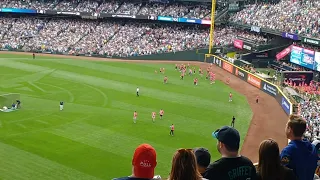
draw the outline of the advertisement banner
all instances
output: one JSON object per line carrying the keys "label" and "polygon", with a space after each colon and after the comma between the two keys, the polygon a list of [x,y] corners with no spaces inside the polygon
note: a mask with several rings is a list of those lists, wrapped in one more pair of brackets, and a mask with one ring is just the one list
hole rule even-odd
{"label": "advertisement banner", "polygon": [[243,49],[243,41],[241,40],[235,39],[234,42],[234,47],[241,49]]}
{"label": "advertisement banner", "polygon": [[37,13],[43,14],[56,15],[57,13],[57,11],[51,10],[37,10]]}
{"label": "advertisement banner", "polygon": [[205,19],[201,20],[201,24],[211,25],[211,20],[203,20]]}
{"label": "advertisement banner", "polygon": [[257,26],[251,26],[251,31],[260,33],[261,28]]}
{"label": "advertisement banner", "polygon": [[282,34],[282,37],[294,40],[299,40],[299,39],[298,35],[285,32],[282,32],[281,36]]}
{"label": "advertisement banner", "polygon": [[80,16],[80,12],[76,12],[62,11],[57,11],[57,14],[67,15],[71,15]]}
{"label": "advertisement banner", "polygon": [[159,16],[156,18],[160,21],[168,21],[172,22],[173,20],[173,18],[172,17],[164,16]]}
{"label": "advertisement banner", "polygon": [[14,13],[23,13],[36,14],[37,12],[37,10],[35,9],[26,9],[10,8],[1,8],[0,12],[1,10],[1,12]]}
{"label": "advertisement banner", "polygon": [[278,61],[283,58],[291,52],[291,46],[290,46],[286,48],[280,52],[276,55],[276,58]]}
{"label": "advertisement banner", "polygon": [[276,86],[270,84],[270,83],[263,81],[262,80],[261,86],[262,84],[261,89],[261,90],[274,97],[276,97],[278,95],[278,91],[277,87],[274,87]]}
{"label": "advertisement banner", "polygon": [[315,60],[314,66],[314,70],[319,71],[320,71],[320,52],[315,52],[315,56],[314,60]]}
{"label": "advertisement banner", "polygon": [[247,82],[252,85],[260,89],[261,87],[261,79],[258,78],[250,74],[248,74]]}
{"label": "advertisement banner", "polygon": [[192,19],[184,18],[180,18],[179,17],[178,22],[186,23],[201,24],[201,19]]}
{"label": "advertisement banner", "polygon": [[312,44],[313,45],[320,46],[320,40],[319,39],[315,39],[304,37],[302,37],[302,41],[303,43]]}
{"label": "advertisement banner", "polygon": [[283,76],[283,80],[288,82],[292,82],[291,81],[297,85],[301,84],[305,84],[309,85],[310,83],[313,79],[313,72],[306,72],[290,71],[284,71],[282,72]]}
{"label": "advertisement banner", "polygon": [[312,69],[314,68],[314,61],[315,51],[314,51],[307,49],[303,49],[302,59],[301,64],[301,66],[303,66],[307,68]]}
{"label": "advertisement banner", "polygon": [[233,70],[234,66],[228,63],[224,62],[223,61],[223,65],[222,68],[230,73],[233,73]]}
{"label": "advertisement banner", "polygon": [[222,68],[222,60],[218,59],[219,58],[214,58],[214,63],[221,68]]}
{"label": "advertisement banner", "polygon": [[285,99],[287,98],[282,97],[281,100],[281,105],[283,109],[286,113],[286,114],[290,115],[291,110],[290,103]]}
{"label": "advertisement banner", "polygon": [[250,51],[252,50],[252,47],[249,45],[244,43],[243,45],[243,49],[246,49]]}
{"label": "advertisement banner", "polygon": [[300,65],[302,60],[302,54],[303,48],[296,46],[292,46],[291,51],[290,62]]}
{"label": "advertisement banner", "polygon": [[245,81],[247,80],[247,76],[248,74],[240,69],[236,68],[235,69],[235,74],[234,72],[235,76],[236,76],[241,79]]}

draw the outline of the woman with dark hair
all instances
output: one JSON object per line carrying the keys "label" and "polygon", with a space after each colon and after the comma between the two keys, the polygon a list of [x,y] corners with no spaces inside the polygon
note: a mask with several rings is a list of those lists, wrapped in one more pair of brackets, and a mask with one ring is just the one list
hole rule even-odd
{"label": "woman with dark hair", "polygon": [[200,173],[198,172],[196,159],[192,149],[180,149],[175,152],[172,162],[172,167],[170,175],[168,179],[169,180],[203,180],[203,179]]}
{"label": "woman with dark hair", "polygon": [[276,141],[272,140],[273,139],[269,139],[262,142],[261,142],[259,150],[259,162],[257,168],[257,176],[258,180],[298,180],[293,171],[281,165],[280,158],[280,154],[279,147]]}

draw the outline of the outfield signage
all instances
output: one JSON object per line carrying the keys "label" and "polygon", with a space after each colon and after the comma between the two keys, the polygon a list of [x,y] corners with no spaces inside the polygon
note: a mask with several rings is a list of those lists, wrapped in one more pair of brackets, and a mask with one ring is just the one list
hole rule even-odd
{"label": "outfield signage", "polygon": [[290,110],[291,112],[289,102],[285,99],[287,98],[282,97],[281,100],[281,105],[285,112],[289,115],[290,115]]}
{"label": "outfield signage", "polygon": [[222,68],[230,73],[233,73],[233,65],[230,64],[226,62],[223,62],[223,67]]}
{"label": "outfield signage", "polygon": [[248,74],[247,82],[252,85],[260,89],[261,87],[261,79],[258,78],[250,74]]}
{"label": "outfield signage", "polygon": [[222,60],[218,59],[219,58],[214,58],[214,62],[217,66],[222,67],[222,66],[221,63],[222,65]]}
{"label": "outfield signage", "polygon": [[299,40],[299,39],[298,35],[285,32],[282,32],[281,36],[282,34],[282,37],[294,40]]}
{"label": "outfield signage", "polygon": [[285,112],[286,114],[290,115],[292,112],[292,105],[289,101],[284,95],[282,91],[275,85],[267,81],[256,76],[249,72],[245,71],[245,70],[230,63],[228,63],[228,61],[216,56],[214,56],[214,60],[213,61],[215,65],[233,74],[237,77],[245,81],[255,87],[275,98],[276,100]]}
{"label": "outfield signage", "polygon": [[319,39],[315,39],[304,37],[303,36],[302,41],[303,43],[312,44],[313,45],[320,46],[320,40]]}
{"label": "outfield signage", "polygon": [[261,90],[274,97],[276,97],[278,94],[278,89],[273,85],[271,85],[271,84],[264,81],[262,81],[261,84]]}
{"label": "outfield signage", "polygon": [[248,77],[246,72],[245,72],[238,68],[235,68],[235,75],[241,79],[245,81],[246,81],[247,77]]}

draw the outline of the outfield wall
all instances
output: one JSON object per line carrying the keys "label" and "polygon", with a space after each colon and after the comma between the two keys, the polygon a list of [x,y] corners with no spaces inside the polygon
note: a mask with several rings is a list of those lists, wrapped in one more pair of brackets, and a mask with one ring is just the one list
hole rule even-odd
{"label": "outfield wall", "polygon": [[291,102],[289,100],[284,94],[279,87],[274,84],[259,77],[245,70],[244,69],[233,64],[224,59],[214,55],[212,55],[213,59],[211,63],[215,64],[217,67],[221,68],[226,71],[257,88],[275,98],[284,111],[288,116],[292,114],[293,112],[293,106]]}

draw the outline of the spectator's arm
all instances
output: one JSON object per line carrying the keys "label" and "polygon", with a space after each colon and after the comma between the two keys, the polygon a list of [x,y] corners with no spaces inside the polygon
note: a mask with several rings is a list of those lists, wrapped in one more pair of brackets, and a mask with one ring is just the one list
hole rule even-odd
{"label": "spectator's arm", "polygon": [[284,166],[288,167],[288,168],[292,169],[291,162],[292,164],[292,152],[291,154],[289,147],[291,146],[286,146],[288,147],[285,147],[282,151],[280,155],[281,164]]}

